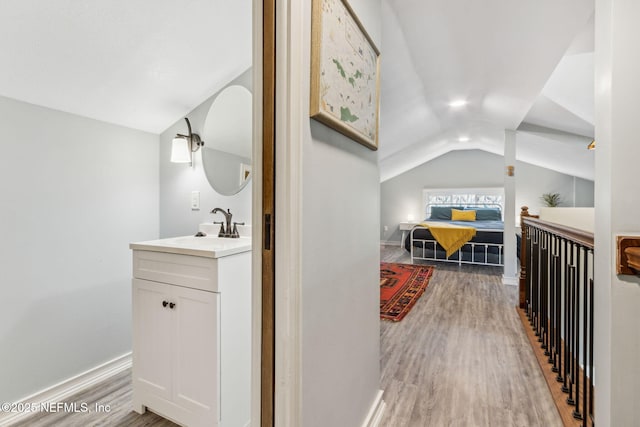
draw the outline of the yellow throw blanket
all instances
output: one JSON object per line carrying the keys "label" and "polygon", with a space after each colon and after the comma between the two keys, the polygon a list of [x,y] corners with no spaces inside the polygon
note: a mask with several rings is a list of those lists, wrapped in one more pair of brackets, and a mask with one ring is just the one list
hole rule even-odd
{"label": "yellow throw blanket", "polygon": [[461,226],[439,222],[427,221],[419,224],[419,225],[429,229],[435,239],[446,251],[447,258],[453,254],[476,235],[476,230],[474,227],[466,226]]}

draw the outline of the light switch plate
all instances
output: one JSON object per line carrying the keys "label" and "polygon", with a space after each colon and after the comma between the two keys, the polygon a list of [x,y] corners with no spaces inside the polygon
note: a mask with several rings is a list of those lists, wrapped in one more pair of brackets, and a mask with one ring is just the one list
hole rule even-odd
{"label": "light switch plate", "polygon": [[191,194],[191,209],[194,210],[199,210],[200,208],[200,192],[198,191],[192,191]]}

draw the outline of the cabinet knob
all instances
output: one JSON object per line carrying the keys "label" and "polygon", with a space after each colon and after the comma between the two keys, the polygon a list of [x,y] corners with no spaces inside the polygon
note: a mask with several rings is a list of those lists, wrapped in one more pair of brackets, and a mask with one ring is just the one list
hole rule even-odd
{"label": "cabinet knob", "polygon": [[164,300],[163,302],[162,300],[162,306],[165,307],[169,304],[168,301]]}
{"label": "cabinet knob", "polygon": [[177,304],[172,302],[170,303],[169,304],[170,309],[174,309],[174,308],[176,305]]}

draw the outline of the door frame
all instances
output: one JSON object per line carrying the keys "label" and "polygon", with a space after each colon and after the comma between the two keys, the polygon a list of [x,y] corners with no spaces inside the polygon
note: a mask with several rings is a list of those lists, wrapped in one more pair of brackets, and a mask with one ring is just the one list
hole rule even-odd
{"label": "door frame", "polygon": [[[303,126],[308,106],[303,104],[302,86],[310,65],[304,63],[304,30],[307,19],[304,2],[288,0],[254,0],[254,94],[254,115],[254,141],[262,141],[254,144],[253,206],[258,207],[252,211],[253,242],[261,242],[260,250],[253,251],[253,331],[252,414],[261,414],[252,418],[252,427],[298,427],[302,425],[302,383],[301,288],[302,258],[301,254],[302,218],[302,156]],[[265,226],[267,214],[271,214],[269,237]],[[271,249],[265,251],[266,238],[270,238]]]}
{"label": "door frame", "polygon": [[274,427],[275,394],[275,305],[274,301],[275,287],[275,243],[274,239],[275,223],[275,51],[275,0],[253,0],[254,10],[254,92],[261,96],[254,96],[254,141],[261,141],[253,145],[254,169],[252,211],[253,233],[252,240],[260,245],[254,244],[253,259],[253,321],[252,426],[259,427]]}
{"label": "door frame", "polygon": [[253,126],[253,143],[252,216],[252,238],[254,245],[252,260],[252,375],[251,399],[252,427],[274,427],[275,423],[275,299],[275,118],[276,60],[275,43],[276,39],[275,12],[275,0],[253,0],[253,85],[254,89],[253,106],[254,115]]}
{"label": "door frame", "polygon": [[275,341],[276,354],[275,361],[275,425],[279,427],[298,427],[303,425],[302,408],[302,199],[303,178],[302,171],[303,146],[305,139],[304,126],[309,120],[308,96],[303,96],[303,88],[308,87],[310,60],[305,54],[310,45],[309,36],[306,32],[312,17],[305,12],[311,3],[292,0],[274,0],[276,5],[275,13],[276,21],[276,151],[277,162],[275,166],[276,180],[275,184],[277,213],[275,239],[277,250],[275,261],[275,302],[276,306]]}

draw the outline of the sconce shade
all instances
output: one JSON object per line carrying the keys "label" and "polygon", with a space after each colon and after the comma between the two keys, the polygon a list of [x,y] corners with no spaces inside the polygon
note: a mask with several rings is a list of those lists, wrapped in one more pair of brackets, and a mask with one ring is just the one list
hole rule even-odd
{"label": "sconce shade", "polygon": [[180,137],[175,137],[172,142],[171,162],[176,163],[191,163],[191,151],[189,142],[186,138]]}
{"label": "sconce shade", "polygon": [[199,150],[200,147],[204,145],[204,143],[198,134],[192,132],[191,124],[188,118],[185,118],[188,128],[188,135],[177,134],[174,138],[172,142],[171,162],[178,163],[188,163],[193,164],[193,153]]}

